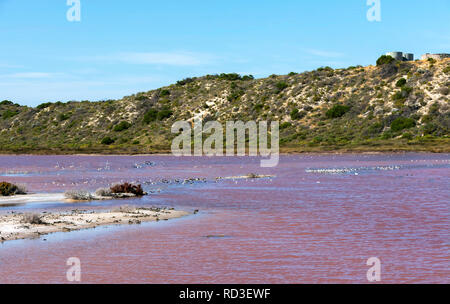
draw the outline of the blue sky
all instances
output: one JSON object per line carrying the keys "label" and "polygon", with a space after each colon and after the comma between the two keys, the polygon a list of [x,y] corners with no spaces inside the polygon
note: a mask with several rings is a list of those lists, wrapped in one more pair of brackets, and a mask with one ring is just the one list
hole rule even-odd
{"label": "blue sky", "polygon": [[419,56],[426,52],[450,52],[450,0],[381,0],[381,22],[369,22],[365,16],[369,7],[365,0],[316,0],[312,1],[294,0],[208,0],[171,1],[137,0],[126,1],[108,0],[81,0],[81,22],[69,22],[65,16],[69,8],[65,0],[0,0],[0,100],[8,99],[21,104],[34,105],[49,101],[96,100],[115,98],[168,85],[186,77],[227,72],[252,74],[257,77],[316,69],[321,66],[342,67],[373,64],[381,54],[391,50],[412,52]]}

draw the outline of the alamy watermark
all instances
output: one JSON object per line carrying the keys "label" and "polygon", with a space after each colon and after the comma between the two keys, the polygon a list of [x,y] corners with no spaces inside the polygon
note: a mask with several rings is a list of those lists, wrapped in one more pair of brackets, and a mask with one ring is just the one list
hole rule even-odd
{"label": "alamy watermark", "polygon": [[79,258],[75,257],[72,257],[68,259],[67,258],[66,265],[71,267],[66,271],[66,277],[69,282],[80,282],[81,280],[81,262]]}
{"label": "alamy watermark", "polygon": [[375,257],[370,257],[372,258],[369,258],[366,264],[371,267],[367,272],[367,280],[370,282],[380,282],[381,280],[381,262],[379,258]]}
{"label": "alamy watermark", "polygon": [[225,151],[227,156],[246,156],[248,150],[248,156],[261,156],[269,159],[261,159],[261,167],[274,167],[278,165],[279,161],[279,121],[272,121],[270,124],[270,146],[269,143],[269,124],[266,120],[258,123],[254,121],[245,122],[239,121],[228,121],[225,125],[225,148],[224,145],[224,128],[222,124],[216,121],[209,121],[204,124],[202,120],[196,119],[193,123],[186,121],[179,121],[173,124],[172,129],[172,134],[179,134],[172,142],[172,154],[178,157],[183,156],[223,156]]}
{"label": "alamy watermark", "polygon": [[[71,6],[70,7],[67,12],[66,17],[69,22],[81,22],[81,0],[67,0],[67,6]],[[381,22],[381,0],[367,0],[366,4],[371,7],[367,10],[367,20],[371,22]]]}
{"label": "alamy watermark", "polygon": [[381,22],[381,0],[367,0],[367,6],[370,6],[369,10],[367,12],[367,20],[370,22]]}
{"label": "alamy watermark", "polygon": [[66,17],[69,22],[80,22],[81,20],[81,4],[80,0],[67,0],[67,6],[71,6],[70,7],[67,12]]}

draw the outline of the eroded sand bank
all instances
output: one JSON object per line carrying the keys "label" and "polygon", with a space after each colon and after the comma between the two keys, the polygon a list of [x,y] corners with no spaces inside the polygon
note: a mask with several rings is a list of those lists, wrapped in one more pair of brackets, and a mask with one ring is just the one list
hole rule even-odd
{"label": "eroded sand bank", "polygon": [[63,193],[50,194],[46,193],[44,194],[32,194],[22,195],[10,196],[6,197],[0,196],[0,206],[6,205],[17,204],[35,203],[42,202],[61,202],[65,201],[65,197]]}
{"label": "eroded sand bank", "polygon": [[64,193],[56,193],[52,194],[44,193],[38,194],[31,194],[10,196],[4,197],[0,196],[0,207],[3,206],[16,205],[32,203],[38,203],[49,202],[64,203],[83,202],[101,200],[115,200],[127,198],[136,198],[137,196],[130,193],[126,193],[116,194],[113,196],[97,196],[92,193],[90,198],[85,200],[77,200],[71,199],[66,197]]}
{"label": "eroded sand bank", "polygon": [[56,232],[69,232],[75,230],[87,229],[105,225],[120,224],[139,224],[143,222],[149,222],[179,218],[188,215],[188,212],[169,209],[151,208],[139,208],[123,207],[111,211],[99,212],[76,210],[71,212],[51,213],[46,213],[41,215],[19,214],[0,215],[0,242],[4,241],[31,238],[38,238],[43,235]]}

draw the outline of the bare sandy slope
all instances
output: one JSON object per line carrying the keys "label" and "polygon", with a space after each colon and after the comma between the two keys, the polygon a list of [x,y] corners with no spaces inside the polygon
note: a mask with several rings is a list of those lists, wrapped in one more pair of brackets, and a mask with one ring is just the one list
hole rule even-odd
{"label": "bare sandy slope", "polygon": [[124,207],[113,211],[97,212],[80,211],[76,210],[68,213],[47,213],[39,216],[40,224],[31,224],[30,221],[31,216],[22,214],[4,215],[0,216],[0,242],[4,241],[31,238],[38,238],[42,235],[57,232],[67,232],[95,227],[104,225],[119,224],[139,224],[143,222],[148,222],[173,219],[182,217],[188,215],[188,212],[156,208],[136,208]]}

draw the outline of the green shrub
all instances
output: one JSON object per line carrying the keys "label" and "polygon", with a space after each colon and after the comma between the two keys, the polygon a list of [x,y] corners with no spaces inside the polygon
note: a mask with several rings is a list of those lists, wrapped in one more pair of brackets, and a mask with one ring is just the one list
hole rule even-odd
{"label": "green shrub", "polygon": [[197,79],[195,78],[185,78],[185,79],[178,81],[177,80],[177,85],[179,86],[183,86],[190,83],[194,82]]}
{"label": "green shrub", "polygon": [[173,111],[169,109],[166,109],[159,111],[157,115],[157,119],[159,120],[163,120],[169,118],[173,115]]}
{"label": "green shrub", "polygon": [[433,116],[431,115],[424,115],[421,120],[422,123],[428,123],[432,121],[433,120]]}
{"label": "green shrub", "polygon": [[313,144],[317,144],[323,142],[323,138],[321,136],[317,136],[313,138],[312,142]]}
{"label": "green shrub", "polygon": [[218,76],[219,79],[230,81],[240,80],[242,79],[241,75],[240,75],[236,73],[232,73],[228,74],[223,73]]}
{"label": "green shrub", "polygon": [[118,124],[114,126],[113,130],[116,132],[121,132],[130,128],[131,126],[131,124],[130,123],[126,121],[123,121]]}
{"label": "green shrub", "polygon": [[407,129],[413,128],[416,124],[415,120],[411,118],[401,117],[399,117],[392,122],[391,126],[391,130],[395,132],[401,131]]}
{"label": "green shrub", "polygon": [[229,96],[228,95],[228,99],[231,103],[232,102],[237,100],[246,93],[245,92],[244,90],[237,90],[232,92],[231,92]]}
{"label": "green shrub", "polygon": [[19,114],[20,113],[16,111],[6,110],[2,115],[3,119],[8,119],[13,117]]}
{"label": "green shrub", "polygon": [[260,104],[262,103],[254,105],[254,110],[258,112],[262,110],[264,108],[264,104]]}
{"label": "green shrub", "polygon": [[53,104],[50,102],[46,102],[48,103],[43,103],[37,106],[36,108],[39,110],[41,110],[49,107]]}
{"label": "green shrub", "polygon": [[407,82],[406,79],[402,78],[401,79],[397,81],[396,86],[397,87],[404,87],[402,86],[406,85]]}
{"label": "green shrub", "polygon": [[160,111],[159,111],[155,109],[151,109],[145,114],[143,119],[144,123],[148,124],[157,120],[163,120],[169,118],[173,115],[173,111],[169,109],[164,109]]}
{"label": "green shrub", "polygon": [[148,97],[144,95],[140,95],[136,97],[135,96],[135,100],[137,100],[142,101],[147,99]]}
{"label": "green shrub", "polygon": [[450,66],[446,66],[448,67],[444,68],[443,72],[447,74],[450,74]]}
{"label": "green shrub", "polygon": [[395,93],[392,97],[393,100],[395,101],[404,100],[409,96],[413,89],[410,87],[403,86],[401,90],[401,91]]}
{"label": "green shrub", "polygon": [[390,131],[386,131],[385,133],[384,131],[381,137],[381,139],[385,140],[390,139],[393,137],[393,133]]}
{"label": "green shrub", "polygon": [[404,97],[401,91],[397,92],[392,96],[393,101],[403,100],[404,98]]}
{"label": "green shrub", "polygon": [[403,134],[402,137],[403,139],[412,140],[414,138],[413,134],[412,134],[408,132],[407,132]]}
{"label": "green shrub", "polygon": [[407,97],[408,97],[413,90],[413,88],[411,87],[403,86],[401,90],[403,94]]}
{"label": "green shrub", "polygon": [[432,123],[428,123],[423,127],[423,131],[424,135],[432,135],[438,130],[438,126],[436,124]]}
{"label": "green shrub", "polygon": [[143,121],[144,121],[144,123],[148,124],[156,120],[157,119],[158,111],[154,109],[151,109],[145,113]]}
{"label": "green shrub", "polygon": [[170,94],[171,94],[169,90],[163,89],[165,90],[161,90],[160,95],[161,97],[170,96]]}
{"label": "green shrub", "polygon": [[334,71],[331,67],[327,66],[325,67],[321,67],[316,70],[320,72],[322,71],[326,71],[331,72],[329,71]]}
{"label": "green shrub", "polygon": [[429,114],[432,115],[439,115],[440,111],[440,104],[436,102],[432,104],[429,109]]}
{"label": "green shrub", "polygon": [[382,55],[377,61],[377,63],[376,61],[377,66],[381,66],[387,64],[389,64],[395,61],[395,60],[392,56]]}
{"label": "green shrub", "polygon": [[293,120],[297,120],[301,119],[306,116],[306,113],[302,111],[300,111],[297,109],[293,109],[290,114],[291,119]]}
{"label": "green shrub", "polygon": [[246,81],[254,80],[254,76],[252,75],[247,75],[241,76],[241,75],[236,73],[232,73],[226,74],[227,73],[223,73],[219,75],[208,75],[207,74],[206,79],[211,80],[218,79],[220,80],[235,81],[239,80]]}
{"label": "green shrub", "polygon": [[286,89],[288,86],[289,85],[285,82],[281,81],[279,83],[278,81],[275,85],[275,86],[277,89],[277,93],[279,93]]}
{"label": "green shrub", "polygon": [[280,127],[281,130],[286,129],[292,126],[292,124],[288,122],[285,122],[281,124]]}
{"label": "green shrub", "polygon": [[63,121],[67,120],[71,117],[71,113],[66,113],[68,114],[62,113],[58,115],[58,117],[59,121]]}
{"label": "green shrub", "polygon": [[7,100],[4,100],[0,102],[0,106],[3,106],[11,105],[15,104],[11,101]]}
{"label": "green shrub", "polygon": [[243,81],[247,81],[254,80],[254,76],[252,75],[244,75],[242,78]]}
{"label": "green shrub", "polygon": [[369,134],[372,135],[378,134],[381,133],[384,127],[382,123],[378,122],[369,126],[368,131]]}
{"label": "green shrub", "polygon": [[106,137],[102,139],[101,144],[106,145],[110,145],[114,143],[116,141],[110,137]]}
{"label": "green shrub", "polygon": [[13,184],[6,182],[1,182],[0,185],[0,196],[11,196],[15,194],[17,189],[17,186]]}
{"label": "green shrub", "polygon": [[334,105],[333,107],[326,112],[326,117],[330,119],[335,118],[339,118],[343,116],[348,112],[350,111],[350,107],[349,106],[341,105]]}

